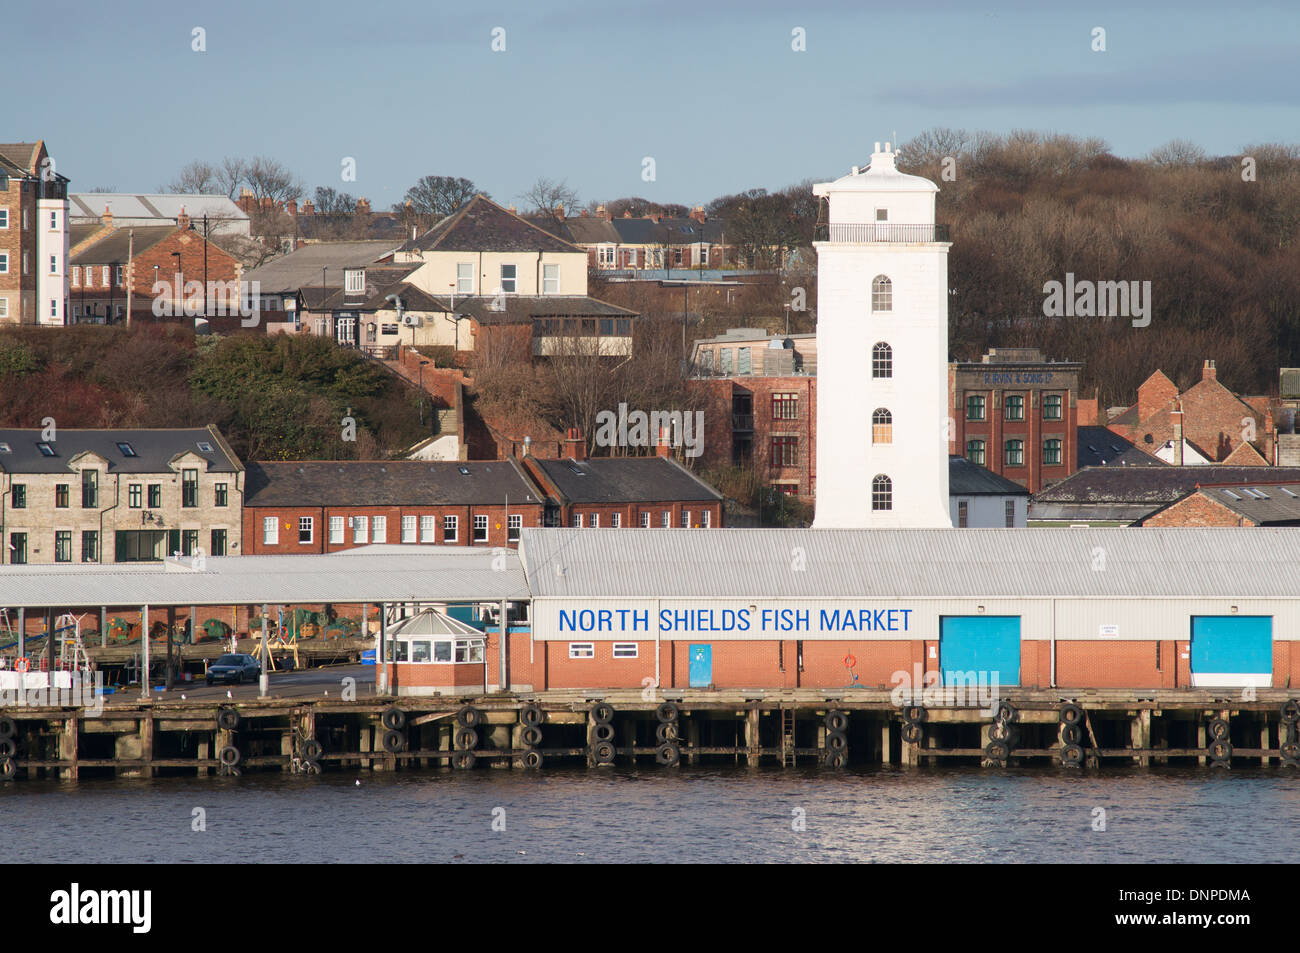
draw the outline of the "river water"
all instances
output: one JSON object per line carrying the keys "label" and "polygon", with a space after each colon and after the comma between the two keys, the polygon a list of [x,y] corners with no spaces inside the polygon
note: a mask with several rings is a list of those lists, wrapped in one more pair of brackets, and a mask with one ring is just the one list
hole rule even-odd
{"label": "river water", "polygon": [[428,772],[123,781],[19,782],[0,785],[0,837],[7,861],[220,863],[241,862],[972,862],[1291,862],[1300,836],[1300,775],[1262,769],[1108,769],[1102,774],[1051,769],[1015,770],[876,768],[846,771],[686,767],[659,769]]}

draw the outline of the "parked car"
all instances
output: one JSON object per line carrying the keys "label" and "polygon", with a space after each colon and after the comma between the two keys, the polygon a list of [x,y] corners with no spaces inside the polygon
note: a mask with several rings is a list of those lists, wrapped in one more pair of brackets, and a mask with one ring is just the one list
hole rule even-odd
{"label": "parked car", "polygon": [[209,666],[206,675],[206,683],[210,686],[217,682],[238,684],[259,679],[261,672],[261,666],[257,659],[249,654],[224,654]]}

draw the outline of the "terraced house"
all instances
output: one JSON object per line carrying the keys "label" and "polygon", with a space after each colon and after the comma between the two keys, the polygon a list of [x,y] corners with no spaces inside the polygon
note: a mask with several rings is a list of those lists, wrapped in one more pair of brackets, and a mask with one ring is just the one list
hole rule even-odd
{"label": "terraced house", "polygon": [[61,325],[68,323],[67,284],[69,248],[67,178],[58,174],[42,140],[34,143],[0,144],[0,324]]}
{"label": "terraced house", "polygon": [[245,468],[215,426],[203,428],[144,430],[58,430],[48,435],[40,430],[0,429],[0,527],[4,564],[161,562],[167,555],[238,555],[241,551],[241,516]]}

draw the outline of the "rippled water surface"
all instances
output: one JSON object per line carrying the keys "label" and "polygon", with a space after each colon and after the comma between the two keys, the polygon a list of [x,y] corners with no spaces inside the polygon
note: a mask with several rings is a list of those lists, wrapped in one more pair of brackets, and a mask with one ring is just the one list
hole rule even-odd
{"label": "rippled water surface", "polygon": [[[19,782],[0,785],[0,836],[6,861],[60,862],[844,862],[1293,862],[1300,834],[1300,776],[1270,770],[1124,769],[1105,772],[869,769],[850,771],[686,768],[667,770],[582,770],[440,772],[123,781]],[[194,808],[205,810],[206,832],[191,831]],[[1098,808],[1104,809],[1105,831],[1094,830]]]}

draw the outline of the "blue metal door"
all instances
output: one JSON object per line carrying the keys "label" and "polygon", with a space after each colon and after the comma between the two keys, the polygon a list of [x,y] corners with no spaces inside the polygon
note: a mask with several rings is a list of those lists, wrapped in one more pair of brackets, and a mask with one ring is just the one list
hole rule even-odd
{"label": "blue metal door", "polygon": [[959,684],[992,684],[994,671],[1000,686],[1018,686],[1020,679],[1021,641],[1019,616],[941,617],[939,653],[942,677],[944,686]]}
{"label": "blue metal door", "polygon": [[712,649],[711,644],[690,644],[689,649],[689,687],[694,688],[706,688],[713,684],[712,669]]}
{"label": "blue metal door", "polygon": [[1245,686],[1272,687],[1272,618],[1268,616],[1203,616],[1192,618],[1191,657],[1191,680],[1193,686]]}

